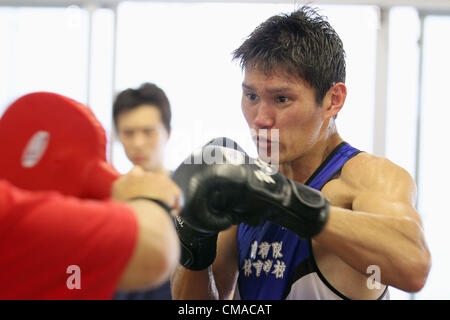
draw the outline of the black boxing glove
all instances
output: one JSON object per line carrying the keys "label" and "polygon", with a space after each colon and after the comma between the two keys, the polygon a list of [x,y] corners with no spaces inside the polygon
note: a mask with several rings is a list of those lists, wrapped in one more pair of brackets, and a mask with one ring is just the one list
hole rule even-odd
{"label": "black boxing glove", "polygon": [[218,232],[205,232],[194,229],[184,222],[183,217],[179,216],[175,218],[175,225],[180,241],[181,247],[180,264],[188,269],[196,271],[203,270],[212,264],[216,256],[216,251]]}
{"label": "black boxing glove", "polygon": [[319,233],[326,223],[329,213],[329,203],[319,191],[288,179],[281,174],[274,172],[272,168],[260,161],[250,158],[234,141],[224,138],[214,140],[186,159],[174,172],[173,179],[183,191],[185,203],[180,215],[185,223],[197,231],[205,233],[219,232],[226,229],[232,225],[243,222],[252,225],[258,225],[267,221],[271,221],[292,231],[303,238],[309,238]]}
{"label": "black boxing glove", "polygon": [[[191,195],[196,192],[188,185],[197,185],[195,178],[192,180],[194,172],[189,170],[191,169],[198,172],[209,169],[209,165],[203,162],[203,148],[194,153],[184,161],[177,170],[173,173],[171,178],[180,186],[183,192],[186,192],[187,199],[180,214],[175,220],[175,226],[180,240],[181,248],[180,264],[187,269],[197,271],[205,269],[212,264],[216,256],[216,252],[218,232],[226,229],[231,226],[230,222],[225,221],[219,225],[213,223],[214,227],[208,226],[201,228],[195,221],[194,212],[204,211],[205,207],[199,203],[199,207],[195,207],[196,200]],[[225,146],[225,140],[219,138],[211,141],[206,145],[216,145]],[[236,144],[231,146],[241,151],[240,156],[244,154],[243,150]],[[203,187],[208,189],[208,184]]]}

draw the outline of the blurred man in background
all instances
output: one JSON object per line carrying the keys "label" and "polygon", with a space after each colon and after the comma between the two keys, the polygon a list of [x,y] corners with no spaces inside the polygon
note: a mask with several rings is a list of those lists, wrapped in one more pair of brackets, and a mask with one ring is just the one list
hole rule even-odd
{"label": "blurred man in background", "polygon": [[[116,98],[113,104],[113,119],[117,134],[123,146],[128,159],[135,165],[142,167],[145,171],[165,174],[169,175],[171,173],[163,166],[163,158],[164,150],[170,135],[170,130],[171,112],[170,103],[164,91],[153,83],[143,83],[138,89],[129,88],[119,93]],[[140,300],[171,300],[170,282],[168,281],[155,290],[136,292],[120,292],[116,295],[116,299]]]}

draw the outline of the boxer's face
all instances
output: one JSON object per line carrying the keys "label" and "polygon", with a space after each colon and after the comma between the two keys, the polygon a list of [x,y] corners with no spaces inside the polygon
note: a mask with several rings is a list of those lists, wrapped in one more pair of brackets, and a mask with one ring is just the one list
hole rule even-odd
{"label": "boxer's face", "polygon": [[[259,133],[254,139],[257,145],[260,157],[264,160],[264,154],[273,159],[270,141],[276,136],[270,134],[271,129],[279,129],[279,164],[292,161],[307,153],[319,139],[322,131],[324,120],[322,107],[317,105],[315,100],[314,89],[301,78],[290,76],[283,72],[268,75],[254,68],[246,68],[243,84],[242,107],[243,113],[250,128]],[[267,129],[268,135],[267,139],[263,138],[264,131],[259,129]],[[266,147],[267,151],[261,152]]]}
{"label": "boxer's face", "polygon": [[165,145],[168,139],[168,134],[162,122],[160,111],[155,106],[147,105],[141,105],[131,110],[123,112],[117,117],[117,126],[119,138],[124,147],[127,156],[134,165],[138,165],[147,171],[151,171],[161,169],[162,165],[163,155]]}

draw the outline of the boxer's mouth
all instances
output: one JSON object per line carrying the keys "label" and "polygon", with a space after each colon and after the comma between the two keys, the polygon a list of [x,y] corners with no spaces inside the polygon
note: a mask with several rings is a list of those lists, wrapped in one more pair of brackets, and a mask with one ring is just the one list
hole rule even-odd
{"label": "boxer's mouth", "polygon": [[270,139],[265,138],[261,137],[257,137],[256,140],[255,140],[258,147],[269,148],[275,144],[277,142],[275,142]]}
{"label": "boxer's mouth", "polygon": [[271,142],[271,140],[263,137],[261,136],[253,135],[255,136],[252,136],[253,141],[257,144],[261,143],[264,144],[270,144]]}

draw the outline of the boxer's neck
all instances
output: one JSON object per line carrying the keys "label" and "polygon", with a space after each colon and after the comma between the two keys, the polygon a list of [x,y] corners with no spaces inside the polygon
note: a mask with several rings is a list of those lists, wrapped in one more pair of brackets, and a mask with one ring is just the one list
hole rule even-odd
{"label": "boxer's neck", "polygon": [[287,177],[287,178],[292,179],[301,183],[305,183],[328,156],[343,140],[338,133],[334,125],[329,126],[324,134],[322,139],[318,140],[311,148],[300,157],[290,162],[280,164],[279,171]]}

